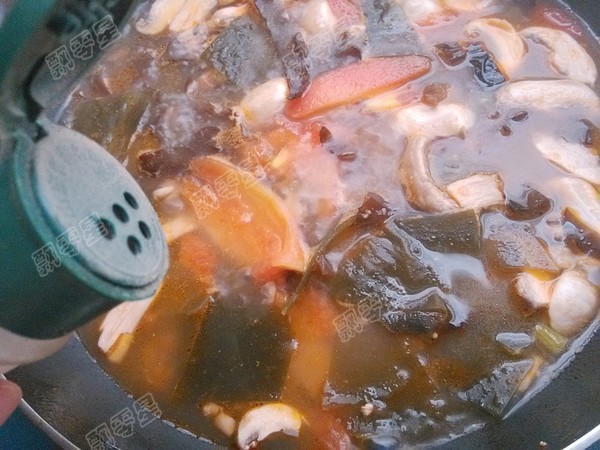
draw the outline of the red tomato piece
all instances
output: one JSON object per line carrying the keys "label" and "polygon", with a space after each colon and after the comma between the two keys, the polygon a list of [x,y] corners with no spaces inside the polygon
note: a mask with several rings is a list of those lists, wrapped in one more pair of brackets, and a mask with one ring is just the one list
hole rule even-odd
{"label": "red tomato piece", "polygon": [[431,68],[431,61],[428,57],[413,55],[392,57],[379,57],[353,63],[333,70],[317,76],[311,83],[301,97],[288,101],[285,112],[288,117],[295,120],[303,119],[317,115],[340,106],[353,104],[375,96],[385,91],[397,88],[428,73]]}

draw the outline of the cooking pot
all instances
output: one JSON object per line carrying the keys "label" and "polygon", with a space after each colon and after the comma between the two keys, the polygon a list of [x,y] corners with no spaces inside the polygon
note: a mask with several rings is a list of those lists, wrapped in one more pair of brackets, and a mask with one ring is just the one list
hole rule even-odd
{"label": "cooking pot", "polygon": [[[74,336],[60,352],[43,361],[15,369],[6,376],[21,385],[24,395],[23,411],[62,448],[179,449],[211,449],[216,447],[209,442],[178,429],[174,425],[147,415],[147,411],[138,409],[141,399],[133,398],[119,388],[88,354],[79,339]],[[600,424],[600,378],[597,373],[600,359],[600,334],[597,320],[594,330],[579,339],[578,344],[582,349],[564,370],[544,389],[502,421],[497,421],[443,445],[444,449],[537,449],[542,441],[547,443],[549,449],[562,448],[572,443]],[[110,12],[117,23],[125,23],[132,2],[124,1],[65,0],[60,2],[50,14],[45,26],[34,36],[30,44],[20,51],[21,56],[4,84],[5,91],[10,91],[16,105],[25,105],[27,115],[34,114],[36,109],[49,107],[53,97],[67,91],[71,82],[84,72],[87,66],[83,65],[62,78],[52,91],[44,88],[44,78],[38,73],[44,55],[56,48],[62,33],[73,32],[69,27],[85,27],[85,11],[102,8]],[[600,3],[596,0],[573,0],[564,2],[587,23],[596,36],[600,30]],[[127,410],[135,420],[118,437],[112,433],[108,441],[113,446],[95,447],[94,436],[109,428],[111,422],[127,415]],[[594,54],[594,59],[600,62],[600,55]],[[535,0],[522,0],[534,4]]]}

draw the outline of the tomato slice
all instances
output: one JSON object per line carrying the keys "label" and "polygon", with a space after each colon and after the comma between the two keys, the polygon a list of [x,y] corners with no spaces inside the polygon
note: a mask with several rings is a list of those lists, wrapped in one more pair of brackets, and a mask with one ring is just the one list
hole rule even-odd
{"label": "tomato slice", "polygon": [[431,61],[428,57],[412,55],[392,57],[377,57],[354,63],[333,70],[317,76],[311,83],[301,97],[288,101],[284,112],[290,119],[299,120],[318,115],[334,108],[359,102],[389,90],[397,88],[428,73],[431,68]]}
{"label": "tomato slice", "polygon": [[195,233],[191,233],[185,235],[180,238],[178,256],[178,260],[186,269],[190,270],[196,279],[203,284],[212,287],[214,284],[214,275],[218,264],[217,257],[213,248],[203,237]]}
{"label": "tomato slice", "polygon": [[305,245],[298,229],[288,213],[284,204],[271,190],[262,184],[251,174],[218,157],[198,157],[191,162],[191,175],[186,176],[183,181],[183,194],[195,213],[202,230],[212,244],[241,267],[249,267],[253,275],[261,280],[274,278],[284,270],[304,272],[306,264]]}

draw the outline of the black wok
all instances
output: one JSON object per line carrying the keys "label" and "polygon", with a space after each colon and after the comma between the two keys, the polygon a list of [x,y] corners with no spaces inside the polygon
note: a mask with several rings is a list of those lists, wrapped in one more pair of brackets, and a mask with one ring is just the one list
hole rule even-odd
{"label": "black wok", "polygon": [[[130,398],[94,363],[78,340],[74,337],[63,350],[48,360],[14,370],[7,376],[22,386],[27,404],[22,407],[58,444],[66,448],[90,448],[85,436],[125,408],[132,408],[135,399]],[[444,445],[444,449],[537,449],[541,441],[548,443],[548,449],[564,448],[600,424],[600,381],[598,360],[600,362],[600,332],[595,332],[582,350],[549,386],[537,394],[528,403],[504,420],[494,423]],[[132,437],[116,439],[116,448],[130,449],[215,448],[210,444],[177,430],[172,425],[156,420],[142,429],[138,424]],[[600,3],[596,0],[573,0],[564,2],[584,19],[597,36],[600,29]],[[594,54],[595,61],[600,61],[600,55]],[[532,4],[535,0],[523,0]]]}

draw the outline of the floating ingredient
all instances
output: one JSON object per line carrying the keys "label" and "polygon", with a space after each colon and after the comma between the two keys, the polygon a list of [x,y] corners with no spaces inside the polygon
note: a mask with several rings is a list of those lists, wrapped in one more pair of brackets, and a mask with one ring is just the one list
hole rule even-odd
{"label": "floating ingredient", "polygon": [[338,107],[354,104],[372,97],[385,91],[397,88],[428,73],[431,67],[431,62],[428,57],[418,56],[400,56],[396,57],[377,57],[350,64],[319,75],[313,80],[301,97],[288,102],[285,111],[286,115],[295,121],[321,114]]}

